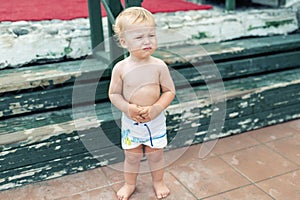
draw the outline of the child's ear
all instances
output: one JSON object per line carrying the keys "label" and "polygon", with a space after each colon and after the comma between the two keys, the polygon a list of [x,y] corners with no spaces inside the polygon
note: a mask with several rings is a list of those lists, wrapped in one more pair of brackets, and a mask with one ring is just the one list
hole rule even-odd
{"label": "child's ear", "polygon": [[127,48],[126,42],[125,42],[124,38],[120,38],[120,41],[119,39],[120,44],[123,48]]}

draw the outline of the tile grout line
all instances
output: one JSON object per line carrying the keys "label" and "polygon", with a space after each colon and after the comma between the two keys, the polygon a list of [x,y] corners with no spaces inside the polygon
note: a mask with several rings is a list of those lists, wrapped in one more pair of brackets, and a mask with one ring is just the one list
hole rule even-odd
{"label": "tile grout line", "polygon": [[298,167],[300,167],[300,165],[292,160],[289,159],[289,158],[278,151],[277,151],[271,147],[267,145],[268,143],[275,142],[290,138],[294,137],[296,137],[294,136],[299,134],[297,133],[295,134],[294,134],[280,138],[264,142],[259,141],[258,139],[250,135],[249,135],[252,139],[256,140],[259,144],[256,146],[261,145],[263,145],[264,146],[273,152],[277,154],[294,164]]}
{"label": "tile grout line", "polygon": [[185,189],[196,199],[198,199],[196,195],[183,184],[172,172],[168,170],[167,172],[177,181],[178,181],[181,186]]}
{"label": "tile grout line", "polygon": [[220,192],[216,194],[215,194],[202,198],[203,200],[206,199],[213,197],[219,196],[220,194],[224,194],[228,192],[243,188],[253,185],[254,184],[250,183],[245,185],[244,185],[237,188],[230,189],[222,192]]}
{"label": "tile grout line", "polygon": [[276,141],[274,142],[278,141],[294,137],[296,135],[292,135],[287,137],[286,137],[278,139],[279,140],[270,141],[263,143],[262,144],[267,148],[273,152],[277,154],[290,162],[295,165],[299,168],[300,166],[299,164],[292,160],[288,157],[270,146],[269,146],[266,144]]}
{"label": "tile grout line", "polygon": [[[287,136],[282,138],[278,138],[278,139],[266,142],[262,142],[260,141],[256,138],[250,135],[248,136],[252,138],[259,143],[248,147],[246,147],[233,151],[219,154],[215,154],[215,156],[219,158],[232,168],[242,176],[248,180],[249,182],[250,180],[250,184],[244,185],[246,186],[253,185],[263,192],[264,193],[271,198],[275,200],[275,198],[274,198],[262,189],[257,183],[259,183],[270,179],[284,175],[295,171],[298,171],[300,168],[298,168],[273,176],[256,182],[254,181],[242,172],[235,167],[229,163],[226,162],[221,156],[226,154],[231,153],[237,152],[243,150],[249,149],[258,146],[264,146],[272,151],[277,154],[286,159],[297,166],[298,167],[300,166],[296,163],[287,158],[286,157],[270,147],[265,144],[272,142],[273,141],[277,141],[285,139],[291,137],[295,136],[293,135]],[[226,191],[226,192],[231,191],[231,190]],[[226,193],[225,192],[221,192],[224,193]],[[215,196],[217,195],[212,195]],[[242,187],[244,187],[243,185]],[[233,190],[235,189],[231,189]]]}
{"label": "tile grout line", "polygon": [[224,162],[230,167],[242,176],[247,179],[250,183],[249,185],[253,185],[263,192],[265,194],[274,200],[277,200],[261,188],[258,184],[245,174],[235,167],[229,163],[227,162],[218,155],[216,156],[221,159]]}

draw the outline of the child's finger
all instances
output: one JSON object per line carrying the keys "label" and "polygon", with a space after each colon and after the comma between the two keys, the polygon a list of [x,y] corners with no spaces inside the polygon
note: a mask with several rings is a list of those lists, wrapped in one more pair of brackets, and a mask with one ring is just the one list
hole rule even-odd
{"label": "child's finger", "polygon": [[139,111],[139,115],[143,115],[147,113],[147,111],[148,110],[144,109]]}

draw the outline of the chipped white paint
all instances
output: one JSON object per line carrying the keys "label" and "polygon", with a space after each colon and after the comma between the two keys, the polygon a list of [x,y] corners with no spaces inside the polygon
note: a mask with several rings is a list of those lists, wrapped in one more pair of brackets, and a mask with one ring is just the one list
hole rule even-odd
{"label": "chipped white paint", "polygon": [[208,132],[204,131],[201,131],[196,133],[195,132],[195,136],[199,136],[204,135]]}
{"label": "chipped white paint", "polygon": [[21,185],[22,184],[14,183],[7,183],[9,184],[0,185],[0,190],[4,190],[12,188],[14,188]]}
{"label": "chipped white paint", "polygon": [[216,139],[220,137],[220,135],[216,134],[210,134],[209,137],[209,139]]}
{"label": "chipped white paint", "polygon": [[54,159],[53,162],[59,162],[63,159],[60,158],[56,158],[58,159]]}
{"label": "chipped white paint", "polygon": [[[298,27],[296,14],[296,10],[287,8],[283,9],[269,9],[240,11],[238,10],[234,13],[226,13],[221,9],[215,9],[207,11],[191,11],[170,13],[157,13],[155,15],[159,37],[159,46],[169,46],[183,44],[199,44],[229,40],[236,38],[251,36],[264,36],[278,34],[286,34],[296,30]],[[0,68],[4,68],[10,66],[18,66],[33,62],[37,60],[71,58],[79,58],[91,54],[90,33],[88,19],[75,19],[73,20],[57,20],[37,22],[27,22],[21,25],[17,22],[11,23],[0,23]],[[29,30],[28,34],[18,36],[13,33],[13,29],[20,26]],[[264,24],[273,20],[289,22],[278,26],[269,27]],[[103,17],[104,33],[107,39],[107,19]],[[235,52],[241,49],[234,49]]]}
{"label": "chipped white paint", "polygon": [[228,135],[234,134],[241,133],[241,129],[232,129],[228,131],[225,133]]}
{"label": "chipped white paint", "polygon": [[216,112],[220,110],[220,108],[216,107],[214,107],[213,110],[213,112]]}
{"label": "chipped white paint", "polygon": [[255,92],[256,94],[261,93],[268,90],[278,88],[283,88],[291,85],[295,85],[300,83],[300,79],[295,79],[295,80],[283,82],[279,83],[271,84],[270,85],[258,88],[257,88]]}
{"label": "chipped white paint", "polygon": [[38,109],[45,107],[44,106],[44,104],[40,104],[30,105],[30,106],[27,104],[25,104],[24,107],[28,107],[29,110]]}
{"label": "chipped white paint", "polygon": [[38,149],[42,147],[47,146],[50,144],[48,143],[39,143],[35,145],[34,148],[37,149]]}
{"label": "chipped white paint", "polygon": [[230,113],[229,116],[229,118],[233,118],[238,116],[239,114],[239,112],[233,112],[235,113]]}
{"label": "chipped white paint", "polygon": [[248,124],[252,122],[252,119],[247,119],[243,121],[241,121],[237,124],[242,125]]}
{"label": "chipped white paint", "polygon": [[272,125],[277,123],[279,121],[277,120],[271,120],[267,122],[267,125]]}
{"label": "chipped white paint", "polygon": [[30,76],[24,79],[20,78],[26,71],[15,72],[14,74],[10,74],[9,76],[0,76],[0,82],[1,86],[0,89],[0,93],[5,92],[14,91],[24,89],[28,89],[32,88],[49,86],[50,85],[50,81],[54,84],[60,84],[64,83],[74,77],[75,78],[81,75],[83,69],[76,69],[76,67],[73,71],[65,72],[60,71],[56,70],[47,70],[42,72],[44,73],[30,73]]}
{"label": "chipped white paint", "polygon": [[210,115],[212,112],[212,110],[207,108],[208,109],[205,109],[201,110],[201,113],[208,115]]}
{"label": "chipped white paint", "polygon": [[293,119],[300,118],[300,113],[298,114],[296,114],[292,115],[291,119]]}
{"label": "chipped white paint", "polygon": [[191,125],[191,127],[197,127],[201,126],[201,123],[197,123],[193,122]]}
{"label": "chipped white paint", "polygon": [[193,139],[189,139],[191,140],[187,140],[184,142],[184,146],[189,145],[191,145],[193,143]]}
{"label": "chipped white paint", "polygon": [[17,149],[12,149],[14,150],[2,151],[1,151],[0,155],[3,156],[5,156],[9,154],[13,153],[17,151]]}
{"label": "chipped white paint", "polygon": [[100,164],[102,166],[107,166],[109,163],[109,161],[107,160],[103,161],[101,161]]}
{"label": "chipped white paint", "polygon": [[279,102],[274,104],[274,106],[278,106],[286,104],[290,101],[287,100],[285,101]]}
{"label": "chipped white paint", "polygon": [[217,51],[212,51],[208,52],[207,51],[208,55],[212,55],[222,53],[226,54],[225,53],[240,52],[244,50],[244,48],[240,47],[229,47],[231,48],[227,48],[221,49]]}
{"label": "chipped white paint", "polygon": [[56,145],[55,150],[57,150],[61,149],[61,146],[57,146]]}
{"label": "chipped white paint", "polygon": [[248,107],[248,102],[241,102],[239,105],[240,108],[244,108]]}
{"label": "chipped white paint", "polygon": [[35,119],[36,121],[40,121],[46,119],[46,117],[41,115],[39,117],[38,115]]}
{"label": "chipped white paint", "polygon": [[67,172],[66,170],[61,170],[63,171],[55,172],[53,175],[49,176],[48,176],[44,179],[47,180],[55,178],[60,177],[68,173]]}
{"label": "chipped white paint", "polygon": [[251,93],[245,95],[244,94],[241,98],[245,100],[245,99],[249,99],[251,97]]}
{"label": "chipped white paint", "polygon": [[93,118],[83,118],[76,120],[76,124],[73,120],[68,122],[52,125],[48,125],[36,128],[28,129],[24,131],[20,131],[12,133],[3,133],[0,137],[0,145],[9,144],[17,142],[23,142],[29,144],[36,142],[44,141],[45,140],[53,136],[56,136],[62,134],[69,134],[75,131],[78,131],[87,130],[91,128],[99,127],[101,122],[97,119],[92,117]]}
{"label": "chipped white paint", "polygon": [[57,132],[63,132],[64,129],[60,126],[55,124],[56,125],[51,126],[55,129],[52,131]]}
{"label": "chipped white paint", "polygon": [[8,181],[10,181],[26,177],[31,177],[32,176],[37,172],[35,171],[30,171],[16,175],[8,177]]}

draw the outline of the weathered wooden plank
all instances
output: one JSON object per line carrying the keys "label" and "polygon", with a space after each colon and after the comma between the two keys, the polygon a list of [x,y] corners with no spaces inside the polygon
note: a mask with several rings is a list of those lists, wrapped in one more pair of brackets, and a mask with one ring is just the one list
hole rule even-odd
{"label": "weathered wooden plank", "polygon": [[74,83],[75,79],[79,79],[82,81],[99,80],[99,74],[103,75],[103,77],[109,77],[110,71],[107,64],[98,59],[92,58],[94,59],[87,59],[83,61],[73,61],[56,63],[34,66],[23,68],[3,70],[0,73],[0,93],[10,92],[36,88],[39,89],[50,88],[57,85],[59,86],[63,84]]}
{"label": "weathered wooden plank", "polygon": [[[238,95],[234,90],[233,94],[228,93],[228,97],[227,104],[230,105],[227,109],[227,119],[236,118],[258,113],[262,110],[272,110],[280,107],[283,103],[287,105],[292,104],[299,104],[299,92],[298,90],[299,84],[294,84],[285,76],[287,82],[280,85],[274,83],[273,87],[268,87],[264,89],[260,88],[255,92],[251,87],[249,91],[243,92]],[[25,146],[37,142],[42,142],[48,138],[67,133],[72,134],[76,129],[70,115],[73,115],[70,109],[68,115],[68,117],[62,116],[63,121],[59,121],[59,116],[54,115],[55,121],[51,121],[51,119],[47,117],[49,123],[45,122],[41,125],[45,126],[35,128],[31,127],[25,129],[24,135],[22,131],[6,133],[6,135],[2,125],[2,136],[1,141],[3,145],[2,149],[19,148],[20,146]],[[209,123],[211,112],[212,112],[208,101],[206,106],[201,105],[201,109],[194,109],[194,115],[189,118],[184,118],[189,124],[198,122],[194,120],[199,120],[198,123],[205,124]],[[103,128],[109,133],[111,133],[110,127],[115,127],[108,122],[114,120],[108,103],[105,112],[101,106],[100,109],[96,109],[99,121],[107,121],[102,124],[108,126]],[[169,111],[169,115],[174,115],[180,118],[182,111],[175,107],[176,112],[172,111],[172,106]],[[86,123],[85,129],[89,129],[90,125],[97,128],[98,124],[90,124]],[[19,126],[23,126],[28,122],[25,120],[21,120]],[[9,148],[5,144],[10,142],[11,143],[15,142],[15,144]],[[175,119],[174,122],[169,121],[169,125],[179,123]],[[82,112],[86,115],[89,111],[83,108]],[[282,93],[281,97],[277,98],[276,99],[277,93]],[[27,141],[30,136],[32,141]],[[33,136],[39,138],[37,139],[31,138]],[[114,134],[118,131],[112,131]],[[288,87],[293,89],[294,90],[288,89]],[[288,83],[291,85],[284,85]],[[8,125],[7,128],[12,127]],[[263,94],[267,92],[267,95]],[[49,134],[43,134],[47,132]]]}
{"label": "weathered wooden plank", "polygon": [[[202,62],[204,58],[207,61],[207,53],[216,62],[223,60],[242,58],[248,56],[257,56],[263,54],[269,54],[279,52],[284,52],[293,51],[300,48],[300,34],[293,34],[286,36],[280,36],[246,39],[220,43],[208,44],[201,46],[181,46],[171,47],[167,49],[161,49],[155,54],[162,58],[170,65],[183,64],[188,62],[193,63]],[[105,71],[110,63],[106,63],[94,58],[95,59],[87,59],[83,61],[72,61],[41,65],[17,69],[2,70],[0,73],[0,92],[2,93],[36,88],[40,89],[68,83],[73,83],[75,79],[80,77],[83,81],[87,79],[89,80],[93,79],[97,80],[100,74],[106,77],[109,76],[110,70]]]}
{"label": "weathered wooden plank", "polygon": [[[16,96],[9,93],[3,94],[0,98],[0,108],[2,117],[31,112],[35,112],[49,109],[65,107],[71,107],[73,99],[72,98],[74,86],[72,85],[61,87],[53,88],[36,91],[29,91],[25,93],[18,93]],[[217,64],[220,74],[223,79],[236,77],[277,70],[282,69],[286,70],[298,66],[298,59],[300,56],[300,51],[290,52],[272,55],[226,62]],[[205,84],[205,75],[209,75],[210,81],[217,74],[210,73],[210,66],[202,66],[200,65],[195,68],[190,66],[178,69],[172,72],[177,87],[183,87],[187,84]],[[89,99],[86,95],[80,95],[77,103],[81,103],[104,100],[108,98],[107,93],[109,84],[109,80],[103,80],[98,83],[98,81],[94,79],[95,83],[81,84],[77,84],[75,89],[83,92],[87,91],[91,88],[95,88],[97,89],[93,99]],[[176,74],[180,73],[185,78],[180,78],[176,80]]]}
{"label": "weathered wooden plank", "polygon": [[[113,146],[120,145],[120,131],[116,125],[108,127],[113,130],[102,127],[106,132],[113,133],[114,131],[113,137],[109,136],[101,135],[100,136],[98,128],[94,128],[83,131],[77,132],[75,128],[72,133],[62,133],[62,134],[53,136],[45,140],[38,143],[32,143],[25,146],[17,147],[13,149],[3,151],[0,155],[1,164],[0,165],[0,171],[3,171],[18,168],[43,162],[45,162],[57,159],[63,159],[66,157],[70,157],[87,152],[88,150],[93,152],[112,147]],[[112,124],[110,121],[106,123]]]}
{"label": "weathered wooden plank", "polygon": [[[0,97],[0,116],[4,117],[8,116],[17,115],[25,113],[36,112],[50,109],[66,107],[71,107],[73,103],[73,91],[75,86],[77,91],[82,91],[82,95],[76,96],[76,103],[79,104],[92,102],[96,102],[108,99],[108,91],[109,81],[101,81],[101,82],[82,84],[74,86],[73,85],[69,86],[62,87],[30,92],[22,93],[15,95],[7,94]],[[89,98],[89,96],[85,95],[85,92],[89,91],[90,88],[95,88],[96,90],[93,98]]]}
{"label": "weathered wooden plank", "polygon": [[279,7],[285,5],[286,1],[287,0],[250,0],[254,3],[270,6],[277,7]]}
{"label": "weathered wooden plank", "polygon": [[[10,186],[15,186],[21,183],[23,184],[47,179],[48,178],[53,178],[54,175],[59,176],[72,173],[102,165],[86,152],[82,152],[79,156],[77,151],[76,154],[67,156],[63,154],[59,157],[49,162],[37,162],[37,163],[3,172],[2,182],[5,178],[10,177],[9,182]],[[298,104],[284,108],[280,108],[274,111],[263,112],[259,115],[247,116],[226,121],[224,127],[223,136],[238,133],[255,128],[288,120],[293,119],[292,114],[299,115]],[[179,147],[189,142],[185,134],[190,131],[188,129],[184,129],[182,133],[186,133],[181,135],[175,135],[180,131],[170,131],[170,139],[177,137],[177,140],[181,142],[180,144],[175,142],[169,148]],[[120,160],[119,154],[110,150],[109,153],[104,154],[102,152],[98,155],[105,155],[103,160],[99,160],[103,164],[114,163],[117,157],[119,162]],[[197,130],[199,132],[194,132],[195,136],[193,139],[193,143],[203,141],[207,129],[207,125],[200,126]],[[73,148],[79,144],[75,143],[62,149]],[[70,168],[67,168],[61,163],[72,164]],[[9,187],[4,180],[2,187]],[[36,154],[30,155],[35,156]]]}
{"label": "weathered wooden plank", "polygon": [[[226,81],[225,84],[225,88],[227,92],[227,97],[228,99],[240,96],[244,96],[255,92],[254,89],[263,90],[269,90],[273,88],[280,87],[284,87],[289,85],[293,85],[292,82],[299,80],[300,75],[299,69],[292,70],[271,74],[245,78],[242,79]],[[63,111],[57,111],[29,116],[20,117],[20,118],[4,120],[0,121],[0,135],[2,134],[11,133],[24,130],[46,125],[59,124],[72,120],[72,109],[66,109]],[[188,102],[193,98],[188,94],[194,93],[200,100],[209,98],[208,90],[206,86],[199,86],[192,88],[187,88],[177,91],[177,96],[180,96],[180,101],[184,102]],[[101,117],[101,120],[109,120],[112,118],[107,115],[111,112],[111,107],[110,103],[102,103],[96,106],[97,115]],[[80,112],[85,113],[90,111],[82,109]],[[33,124],[27,124],[28,120],[34,122]],[[175,100],[172,104],[177,104],[179,100]],[[210,84],[210,87],[213,88],[213,84]],[[91,110],[95,109],[92,105]],[[207,101],[205,102],[208,104],[211,102]],[[276,103],[281,103],[279,102],[273,102]]]}
{"label": "weathered wooden plank", "polygon": [[[38,162],[27,165],[9,170],[3,171],[0,183],[0,188],[8,189],[10,186],[14,187],[19,184],[29,183],[47,179],[55,176],[59,176],[77,172],[83,170],[116,162],[122,160],[119,153],[110,150],[105,153],[101,152],[97,155],[105,155],[99,160],[95,160],[91,155],[84,151],[82,152],[78,151],[73,154],[63,154],[55,158],[51,157],[43,162]],[[298,104],[275,110],[270,110],[266,112],[263,112],[259,115],[253,115],[227,120],[225,122],[224,130],[222,136],[239,133],[248,130],[288,120],[293,119],[293,115],[299,115]],[[167,148],[176,148],[189,143],[189,138],[185,136],[189,129],[183,128],[183,135],[175,135],[180,131],[178,130],[174,131],[170,130],[169,141],[176,136],[179,143],[173,143]],[[205,137],[205,132],[208,128],[207,125],[197,127],[197,132],[191,132],[196,134],[193,139],[193,143],[202,142]],[[61,147],[61,149],[77,148],[78,144],[78,141],[68,146]],[[31,156],[36,157],[37,153],[36,152],[32,152]],[[44,156],[52,156],[49,153]],[[22,152],[26,154],[28,152],[24,151]],[[64,166],[71,166],[67,168]]]}
{"label": "weathered wooden plank", "polygon": [[[238,120],[244,121],[243,118],[248,118],[253,119],[251,118],[256,117],[261,115],[260,113],[269,113],[268,115],[272,114],[271,118],[272,117],[274,117],[274,108],[271,107],[271,108],[259,110],[256,112],[249,113],[246,115],[242,115],[237,118],[238,117],[230,117],[231,112],[225,122],[229,121],[236,120],[238,121],[233,124],[239,124]],[[51,149],[51,146],[54,140],[54,145],[53,149],[57,149],[56,143],[59,143],[58,147],[59,146],[65,144],[61,142],[62,139],[60,134],[59,136],[55,136],[51,138],[50,143],[48,140],[38,144],[38,148],[37,149],[36,144],[30,145],[30,147],[27,146],[23,148],[36,149],[34,150],[38,149],[49,148]],[[184,119],[177,120],[175,124],[178,125],[180,124],[180,120],[186,120],[185,124],[186,124],[198,123],[202,125],[206,125],[209,123],[203,123],[203,121],[201,121],[200,122],[201,118],[196,118],[192,119],[188,118],[184,118]],[[110,133],[115,133],[116,136],[119,132],[116,126],[112,125],[111,125],[107,123],[109,128],[113,128],[110,130],[104,127],[104,129]],[[79,139],[77,135],[72,135],[74,136],[65,136],[65,140],[67,138],[66,144],[70,144],[71,140],[75,140]],[[300,101],[299,102],[299,98],[298,101],[290,105],[296,106],[296,108]],[[243,114],[246,107],[241,107],[240,110]],[[292,111],[296,113],[297,115],[298,110],[294,107]],[[60,152],[58,155],[61,156],[69,156],[69,154],[65,155]],[[35,156],[35,162],[40,162],[38,161],[39,156]],[[104,148],[104,146],[101,146],[101,143],[99,143],[99,147]],[[60,148],[63,149],[71,149],[68,147],[64,147],[66,148]],[[23,150],[19,152],[27,153],[27,151],[23,151]],[[14,151],[16,150],[11,151],[15,154],[18,154]],[[277,92],[278,88],[274,91],[273,89],[273,92]],[[267,118],[263,114],[263,119]],[[287,113],[291,113],[289,109]],[[229,101],[234,101],[234,98]],[[276,108],[279,109],[283,109],[280,107]],[[207,119],[207,116],[205,116],[204,119]],[[281,88],[282,91],[285,88]],[[111,131],[114,129],[115,129],[115,131]],[[232,128],[232,124],[230,127]],[[51,160],[51,156],[49,159]],[[197,115],[197,114],[196,112],[195,115]],[[199,116],[201,113],[198,114]],[[178,131],[173,131],[175,132],[179,131],[177,130]],[[74,134],[73,132],[71,135]],[[251,98],[250,96],[249,99]],[[198,120],[200,121],[199,123]],[[73,139],[71,138],[74,137]]]}
{"label": "weathered wooden plank", "polygon": [[[77,154],[70,156],[62,156],[49,162],[43,162],[45,163],[37,162],[37,164],[12,169],[3,173],[0,173],[4,175],[2,180],[6,180],[0,184],[0,188],[15,187],[15,186],[47,179],[81,171],[81,170],[90,169],[98,166],[102,166],[107,164],[116,162],[119,157],[113,154],[117,153],[110,150],[106,154],[98,153],[104,156],[103,160],[98,161],[92,158],[92,156],[86,153],[82,153],[80,156]],[[249,121],[249,116],[234,121],[226,124],[225,125],[223,136],[234,133],[238,133],[244,131],[248,129],[257,128],[267,124],[280,122],[282,120],[293,119],[289,116],[291,111],[298,113],[295,108],[298,108],[294,105],[291,109],[286,109],[282,108],[282,111],[277,114],[278,116],[274,117],[275,115],[273,111],[272,116],[275,119],[268,119],[272,121],[264,120],[268,113],[261,115],[262,122],[256,118]],[[189,138],[185,135],[176,135],[177,139],[180,143],[173,142],[169,148],[182,147]],[[194,143],[202,141],[205,136],[205,131],[207,130],[207,126],[200,126],[199,129],[200,132],[193,139]],[[189,130],[184,129],[185,134]],[[283,112],[289,113],[286,116]],[[174,134],[178,132],[170,132]],[[66,166],[70,166],[67,169]],[[172,136],[170,134],[170,139]],[[227,125],[228,127],[228,132],[227,129]],[[67,147],[70,148],[71,146]]]}
{"label": "weathered wooden plank", "polygon": [[[78,62],[74,69],[74,62],[45,65],[41,68],[30,67],[13,71],[7,70],[1,71],[0,81],[7,81],[12,73],[12,79],[22,74],[24,79],[16,83],[19,93],[8,84],[0,85],[3,90],[8,92],[2,94],[0,101],[2,106],[5,102],[16,107],[10,109],[15,111],[21,107],[29,109],[23,112],[15,113],[17,117],[13,117],[6,111],[5,115],[13,118],[0,120],[0,190],[6,189],[25,184],[56,177],[120,161],[122,157],[116,150],[120,143],[119,124],[120,112],[113,116],[111,104],[107,101],[107,90],[110,70],[105,71],[105,65],[98,66],[94,61],[88,64],[89,68],[80,69]],[[218,126],[220,122],[210,123],[212,113],[217,114],[218,105],[212,104],[211,95],[219,95],[209,93],[208,87],[217,93],[220,84],[212,81],[209,85],[201,84],[190,87],[181,87],[177,92],[177,98],[167,110],[168,127],[170,144],[168,148],[175,148],[209,139],[235,134],[300,117],[299,105],[300,101],[300,70],[297,63],[299,55],[299,35],[287,37],[287,41],[278,40],[285,37],[264,38],[264,40],[241,40],[228,43],[214,44],[210,46],[210,55],[215,58],[220,72],[226,76],[224,84],[227,96],[225,122],[223,131],[207,134],[209,125]],[[174,51],[166,51],[161,54],[182,74],[186,75],[186,79],[199,84],[204,78],[192,72],[190,66],[183,64],[188,62],[199,63],[206,61],[208,57],[201,57],[199,47],[190,48],[184,47],[179,47],[176,52],[181,52],[182,56],[178,56]],[[100,81],[96,99],[102,101],[96,105],[92,102],[75,110],[71,108],[72,83],[80,79],[79,89],[84,91],[98,81],[100,71],[105,73],[105,78]],[[96,160],[85,147],[85,141],[100,158]],[[77,98],[77,104],[88,100],[83,92],[82,97]],[[45,112],[23,116],[18,114],[30,113],[33,111],[47,111]],[[12,99],[18,100],[20,107],[16,104],[12,105]],[[24,106],[32,95],[30,105]],[[105,134],[99,137],[99,130],[103,130]],[[24,87],[20,86],[22,82],[28,83]],[[48,106],[39,108],[39,103]],[[238,79],[227,79],[234,77],[243,77]],[[175,142],[171,142],[173,138],[177,138]],[[209,72],[208,67],[204,73]],[[54,79],[50,76],[52,71]],[[186,60],[180,60],[183,56]],[[197,99],[192,98],[196,95]]]}
{"label": "weathered wooden plank", "polygon": [[[178,79],[174,78],[176,86],[182,87],[186,84],[204,84],[208,80],[210,81],[216,79],[217,81],[221,77],[223,80],[258,74],[262,73],[266,73],[279,70],[286,70],[299,67],[299,63],[300,51],[294,52],[288,52],[266,56],[262,56],[251,58],[241,59],[237,60],[218,63],[215,64],[211,62],[207,64],[196,63],[188,65],[185,67],[181,67],[177,70],[175,66],[173,71],[170,72],[172,73],[175,78],[177,73],[182,77]],[[218,69],[218,72],[213,72],[212,68],[213,69]]]}
{"label": "weathered wooden plank", "polygon": [[188,61],[192,63],[195,63],[202,60],[203,55],[209,55],[213,60],[217,62],[223,60],[231,60],[244,57],[255,56],[266,54],[268,55],[280,52],[286,52],[295,50],[299,49],[300,45],[300,34],[290,34],[292,35],[282,36],[263,37],[255,38],[251,38],[228,41],[220,43],[215,43],[199,45],[190,45],[162,48],[158,56],[164,59],[168,64],[185,63]]}
{"label": "weathered wooden plank", "polygon": [[24,166],[24,167],[1,172],[0,177],[0,190],[8,189],[26,184],[49,179],[60,177],[64,175],[71,174],[93,168],[105,165],[109,163],[113,163],[122,161],[123,157],[118,153],[118,157],[115,157],[116,153],[116,148],[109,148],[107,149],[103,149],[96,154],[103,156],[96,159],[91,156],[91,154],[86,152],[81,154],[75,155],[71,157],[66,157],[63,159],[57,159],[47,162],[38,163],[33,165]]}
{"label": "weathered wooden plank", "polygon": [[300,96],[299,85],[298,84],[294,85],[281,88],[274,89],[256,94],[252,94],[245,98],[238,97],[230,99],[226,103],[226,118],[237,118],[252,114],[259,113],[264,110],[277,109],[283,107],[300,103]]}

